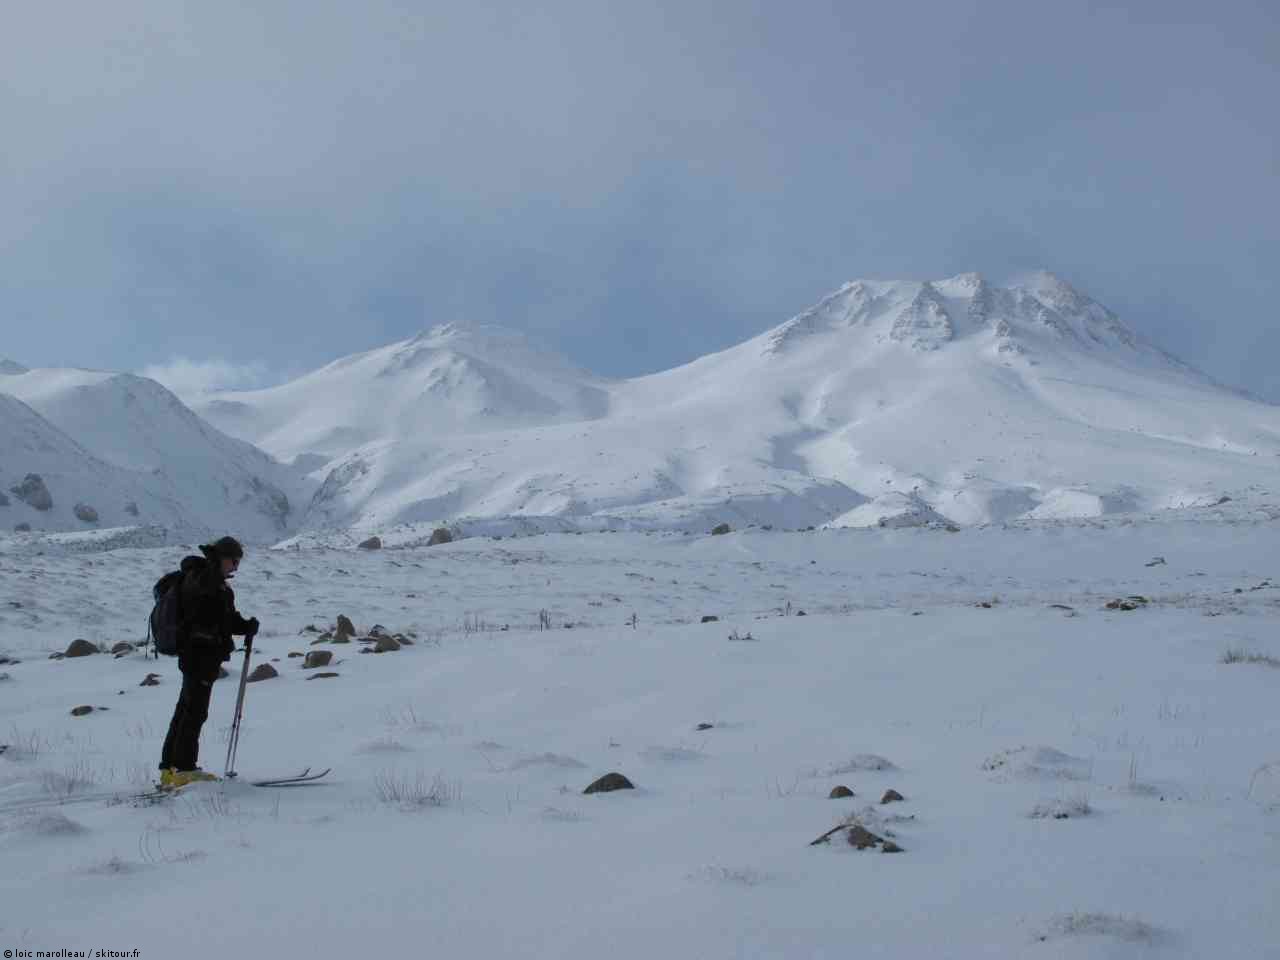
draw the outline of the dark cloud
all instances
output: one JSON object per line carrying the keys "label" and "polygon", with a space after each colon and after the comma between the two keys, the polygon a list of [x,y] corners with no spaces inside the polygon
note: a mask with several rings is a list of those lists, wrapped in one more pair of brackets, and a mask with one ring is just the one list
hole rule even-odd
{"label": "dark cloud", "polygon": [[1280,401],[1280,378],[1265,357],[1280,355],[1272,304],[1280,302],[1277,131],[1280,31],[1273,5],[1260,3],[1035,4],[965,0],[953,3],[707,2],[498,4],[418,2],[207,4],[129,1],[108,5],[32,4],[10,17],[0,38],[0,255],[0,313],[7,318],[1,352],[22,361],[141,368],[176,357],[296,371],[448,319],[495,321],[527,330],[602,373],[631,374],[673,364],[761,331],[853,276],[941,276],[975,268],[1001,278],[1040,265],[1061,272],[1155,339],[1216,375]]}

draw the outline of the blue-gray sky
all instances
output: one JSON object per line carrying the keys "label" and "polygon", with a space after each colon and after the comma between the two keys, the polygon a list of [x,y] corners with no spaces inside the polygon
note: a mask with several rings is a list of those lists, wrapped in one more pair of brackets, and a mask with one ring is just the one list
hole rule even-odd
{"label": "blue-gray sky", "polygon": [[649,372],[731,344],[784,320],[844,281],[861,276],[927,278],[978,269],[998,280],[1036,266],[1058,272],[1163,345],[1219,378],[1280,402],[1280,6],[1272,2],[862,2],[738,0],[550,0],[540,3],[279,0],[265,3],[122,0],[110,4],[54,0],[11,8],[0,33],[0,354],[31,365],[77,365],[139,370],[185,358],[189,376],[211,382],[278,378],[449,320],[495,322],[525,330],[588,368],[613,376]]}

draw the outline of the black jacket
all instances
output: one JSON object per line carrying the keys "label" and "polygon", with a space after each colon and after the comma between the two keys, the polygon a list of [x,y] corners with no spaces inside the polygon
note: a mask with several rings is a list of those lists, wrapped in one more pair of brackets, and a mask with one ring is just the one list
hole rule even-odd
{"label": "black jacket", "polygon": [[181,591],[182,626],[179,639],[180,651],[191,656],[228,661],[234,648],[233,635],[246,635],[250,630],[250,624],[236,611],[234,593],[222,575],[218,558],[188,556],[180,563],[183,576]]}

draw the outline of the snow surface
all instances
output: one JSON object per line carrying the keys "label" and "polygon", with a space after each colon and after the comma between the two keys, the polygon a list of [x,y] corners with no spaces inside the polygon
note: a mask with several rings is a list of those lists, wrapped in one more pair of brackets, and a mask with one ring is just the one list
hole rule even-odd
{"label": "snow surface", "polygon": [[[27,523],[35,530],[81,529],[87,525],[72,512],[77,501],[94,507],[103,525],[138,523],[169,526],[185,531],[234,531],[249,539],[276,539],[289,530],[294,504],[309,497],[311,490],[296,473],[244,441],[227,436],[203,421],[160,384],[138,376],[65,368],[9,371],[0,377],[0,476],[5,491],[30,472],[42,476],[55,501],[55,510],[38,512],[14,499],[7,512],[0,506],[0,519]],[[125,509],[130,502],[136,506],[137,514]]]}
{"label": "snow surface", "polygon": [[1040,272],[1011,287],[995,287],[974,273],[939,281],[858,281],[845,285],[810,310],[738,346],[665,372],[622,381],[594,378],[509,332],[451,325],[344,361],[272,390],[218,396],[200,411],[221,427],[305,467],[319,487],[299,525],[302,532],[349,528],[378,534],[404,524],[533,523],[544,529],[704,529],[720,521],[788,526],[947,522],[968,525],[1040,517],[1093,516],[1188,506],[1236,487],[1273,483],[1280,468],[1280,409],[1219,386],[1131,332],[1114,314],[1050,274]]}
{"label": "snow surface", "polygon": [[[1256,489],[1223,503],[1176,511],[959,529],[928,527],[735,532],[725,536],[619,533],[471,539],[433,548],[251,550],[236,581],[241,610],[264,621],[256,660],[273,659],[282,677],[249,686],[239,767],[247,775],[333,766],[324,785],[272,792],[240,783],[200,785],[154,807],[115,802],[149,781],[179,684],[174,663],[132,656],[47,660],[76,636],[103,643],[139,637],[152,580],[182,556],[182,546],[94,551],[65,535],[0,538],[0,653],[20,662],[0,665],[0,941],[11,949],[138,948],[144,956],[349,956],[381,951],[475,957],[1103,957],[1276,957],[1280,887],[1280,670],[1264,658],[1280,658],[1280,498]],[[419,637],[401,652],[359,656],[357,644],[332,646],[338,678],[313,680],[287,653],[312,649],[306,625],[330,625],[338,613]],[[202,762],[220,772],[240,657],[215,689]],[[905,849],[896,855],[809,842],[851,816]],[[614,769],[634,780],[637,790],[584,797],[585,785]],[[1108,601],[1136,595],[1134,611],[1108,610]],[[110,708],[76,719],[68,711],[79,703]],[[826,799],[836,783],[853,788],[854,799]],[[162,675],[159,687],[137,685],[148,670]],[[906,802],[879,806],[890,787]],[[1258,659],[1223,663],[1233,649]]]}

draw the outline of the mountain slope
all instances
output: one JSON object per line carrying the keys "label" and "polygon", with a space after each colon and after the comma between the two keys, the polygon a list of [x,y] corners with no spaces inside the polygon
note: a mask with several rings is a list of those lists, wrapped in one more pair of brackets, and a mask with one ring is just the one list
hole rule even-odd
{"label": "mountain slope", "polygon": [[[0,522],[6,530],[24,524],[34,530],[68,530],[136,524],[143,521],[129,505],[147,504],[147,522],[175,526],[182,517],[177,503],[157,495],[149,486],[147,477],[120,469],[96,457],[28,406],[6,393],[0,393],[0,448],[5,454],[0,460]],[[76,506],[91,507],[98,518],[82,510],[83,519],[76,514]],[[26,481],[30,485],[25,497],[19,492]],[[27,480],[38,476],[38,482]]]}
{"label": "mountain slope", "polygon": [[[1218,386],[1131,331],[1110,311],[1047,273],[1004,288],[967,274],[939,281],[857,281],[844,286],[811,309],[740,345],[658,374],[618,382],[578,379],[592,390],[590,410],[561,403],[536,425],[513,429],[518,417],[480,417],[459,391],[443,392],[426,428],[400,408],[351,435],[353,446],[334,463],[302,522],[304,528],[353,525],[362,528],[463,518],[552,518],[576,526],[700,527],[714,519],[787,525],[939,522],[982,523],[1020,518],[1090,515],[1200,503],[1226,490],[1275,481],[1280,449],[1280,409]],[[333,398],[333,416],[316,411],[307,428],[337,450],[368,395],[379,396],[382,358],[413,348],[400,344],[327,367],[349,377]]]}
{"label": "mountain slope", "polygon": [[229,528],[253,539],[278,537],[288,529],[292,498],[304,500],[306,492],[292,472],[246,442],[228,437],[205,423],[158,383],[138,376],[72,369],[41,369],[0,376],[0,390],[20,400],[96,458],[133,477],[139,516],[123,522],[166,522],[206,529]]}
{"label": "mountain slope", "polygon": [[437,327],[411,339],[340,360],[281,386],[262,390],[217,394],[195,408],[212,423],[287,460],[304,457],[303,463],[314,466],[368,442],[427,434],[486,431],[559,421],[588,419],[603,416],[607,407],[606,382],[529,343],[521,334],[494,327],[448,325]]}

